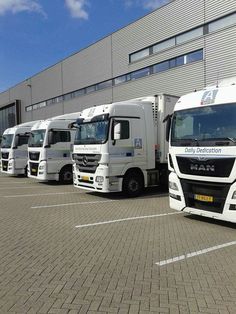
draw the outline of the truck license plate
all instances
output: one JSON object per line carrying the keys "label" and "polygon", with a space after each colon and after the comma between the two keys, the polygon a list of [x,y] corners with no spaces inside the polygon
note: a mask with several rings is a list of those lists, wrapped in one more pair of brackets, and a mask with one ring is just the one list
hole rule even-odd
{"label": "truck license plate", "polygon": [[32,173],[35,173],[36,171],[36,169],[34,168],[32,168]]}
{"label": "truck license plate", "polygon": [[194,199],[199,201],[206,202],[213,202],[213,197],[211,196],[196,194],[194,195]]}
{"label": "truck license plate", "polygon": [[89,177],[87,176],[82,176],[82,180],[87,181],[89,181]]}

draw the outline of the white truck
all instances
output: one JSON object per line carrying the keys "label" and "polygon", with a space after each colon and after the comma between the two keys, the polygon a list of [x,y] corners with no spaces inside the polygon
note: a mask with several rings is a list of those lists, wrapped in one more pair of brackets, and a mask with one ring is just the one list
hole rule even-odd
{"label": "white truck", "polygon": [[80,115],[79,111],[74,113],[58,116],[45,120],[41,123],[35,124],[31,131],[28,146],[28,177],[37,179],[43,181],[49,181],[53,180],[62,182],[63,183],[73,183],[72,163],[71,156],[75,134],[75,130],[68,128],[68,125],[76,120]]}
{"label": "white truck", "polygon": [[18,175],[23,174],[27,175],[27,168],[28,150],[27,152],[28,145],[28,141],[30,133],[32,126],[38,121],[32,121],[23,123],[7,129],[3,133],[1,145],[1,172],[11,175]]}
{"label": "white truck", "polygon": [[72,157],[74,161],[74,185],[75,187],[93,191],[106,193],[123,191],[130,197],[138,196],[144,187],[168,183],[167,154],[168,144],[165,140],[165,126],[162,122],[164,117],[172,112],[178,97],[164,94],[154,96],[139,98],[110,104],[106,104],[97,106],[83,110],[80,118],[76,121],[75,126],[77,129]]}
{"label": "white truck", "polygon": [[188,94],[180,98],[175,107],[173,115],[168,117],[167,137],[170,130],[169,143],[169,193],[170,207],[177,210],[194,214],[232,222],[236,222],[236,113],[236,77],[225,80],[203,90]]}

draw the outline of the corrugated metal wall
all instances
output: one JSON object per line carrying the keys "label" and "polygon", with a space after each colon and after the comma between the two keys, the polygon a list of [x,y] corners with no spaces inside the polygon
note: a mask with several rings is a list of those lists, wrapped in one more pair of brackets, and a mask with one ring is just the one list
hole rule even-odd
{"label": "corrugated metal wall", "polygon": [[[90,106],[163,92],[180,96],[195,89],[199,90],[206,84],[210,84],[218,79],[236,75],[236,54],[235,50],[236,34],[236,25],[232,26],[173,47],[160,53],[149,56],[142,60],[129,64],[129,54],[186,31],[207,22],[230,13],[236,11],[236,0],[175,0],[107,37],[60,62],[11,88],[5,92],[0,94],[0,108],[16,99],[21,99],[21,111],[22,121],[41,119],[69,112],[79,111]],[[128,82],[83,96],[64,101],[39,109],[28,112],[24,111],[26,106],[71,92],[130,72],[202,48],[204,49],[205,60],[177,67],[158,74],[154,74],[140,79]]]}

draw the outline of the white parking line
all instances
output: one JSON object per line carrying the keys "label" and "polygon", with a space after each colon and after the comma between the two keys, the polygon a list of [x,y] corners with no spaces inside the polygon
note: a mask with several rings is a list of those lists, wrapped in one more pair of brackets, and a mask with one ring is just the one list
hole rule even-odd
{"label": "white parking line", "polygon": [[58,207],[67,206],[79,205],[94,204],[100,203],[115,202],[120,201],[118,200],[107,200],[103,201],[98,201],[82,202],[71,203],[59,204],[50,205],[36,206],[32,206],[31,209],[46,208]]}
{"label": "white parking line", "polygon": [[152,215],[142,216],[130,217],[121,219],[106,221],[104,221],[96,223],[80,225],[75,226],[75,228],[82,228],[96,226],[100,225],[116,223],[121,222],[133,220],[145,219],[149,218],[153,218],[167,216],[172,215],[181,214],[181,212],[172,212],[170,213],[160,214]]}
{"label": "white parking line", "polygon": [[83,192],[78,192],[79,191],[75,192],[69,192],[53,193],[37,194],[31,194],[19,195],[21,194],[17,195],[12,195],[4,196],[4,198],[11,198],[26,197],[44,196],[53,195],[59,195],[74,194],[80,194]]}
{"label": "white parking line", "polygon": [[174,257],[166,260],[161,261],[156,263],[157,265],[162,266],[176,262],[196,256],[208,253],[209,252],[213,251],[226,247],[234,245],[236,245],[236,241],[231,241],[233,242],[230,242],[215,246],[197,251],[189,253],[179,256]]}

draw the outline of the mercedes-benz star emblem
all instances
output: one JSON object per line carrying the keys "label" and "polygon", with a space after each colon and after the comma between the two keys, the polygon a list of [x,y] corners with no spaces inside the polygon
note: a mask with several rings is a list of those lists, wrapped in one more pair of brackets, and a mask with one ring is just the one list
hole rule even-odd
{"label": "mercedes-benz star emblem", "polygon": [[88,164],[88,160],[87,156],[83,156],[82,161],[83,165],[86,166]]}

